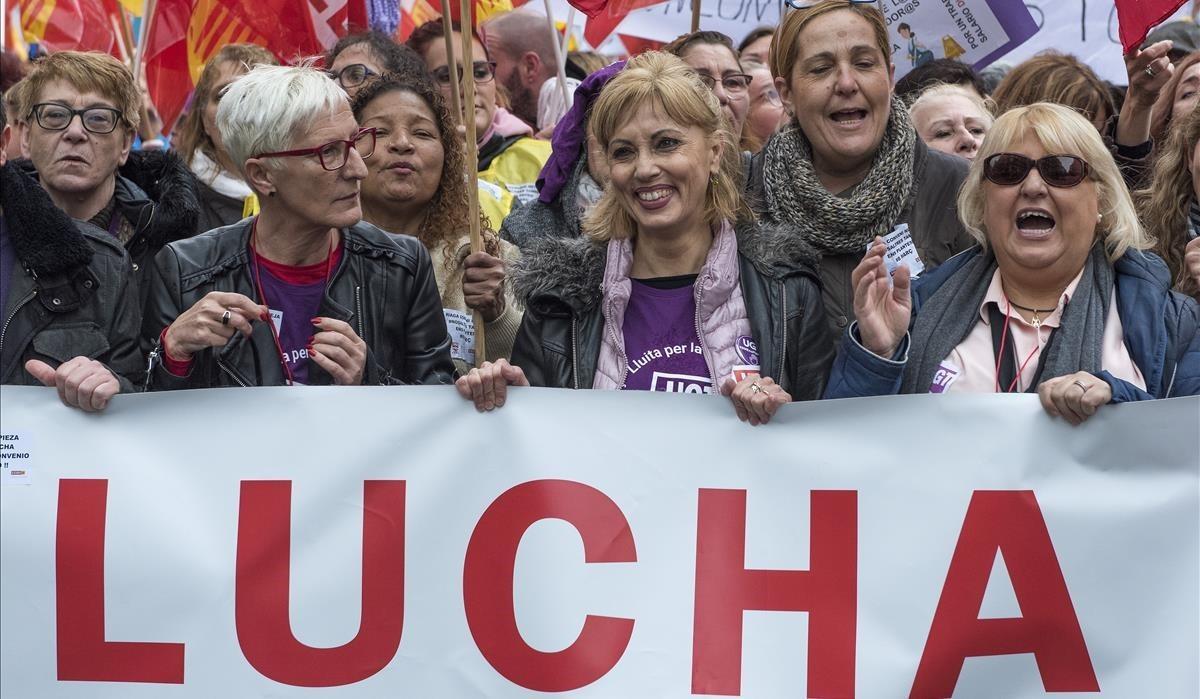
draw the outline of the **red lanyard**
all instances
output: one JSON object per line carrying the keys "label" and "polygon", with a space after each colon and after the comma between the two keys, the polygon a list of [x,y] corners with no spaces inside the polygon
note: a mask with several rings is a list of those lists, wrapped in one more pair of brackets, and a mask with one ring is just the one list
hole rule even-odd
{"label": "red lanyard", "polygon": [[[270,312],[270,306],[261,282],[261,277],[255,245],[257,226],[257,216],[253,219],[250,240],[250,250],[254,279],[260,303],[268,308],[268,315]],[[269,319],[268,326],[275,346],[277,350],[277,356],[285,373],[286,385],[290,386],[294,385],[294,378],[288,363],[284,357],[284,353],[281,344],[280,338],[273,319]],[[331,234],[329,252],[326,260],[325,281],[327,290],[331,276],[334,246],[334,238]]]}
{"label": "red lanyard", "polygon": [[[1001,393],[1000,380],[1000,366],[1005,356],[1004,349],[1008,334],[1009,325],[1011,318],[1011,307],[1010,303],[1006,297],[1005,321],[1001,338],[1000,349],[997,353],[997,362],[995,368],[995,381],[994,392]],[[1040,341],[1040,329],[1038,329],[1039,340],[1025,360],[1019,365],[1015,377],[1005,392],[1011,393],[1016,386],[1028,364],[1041,348]],[[1014,336],[1014,350],[1016,345]]]}

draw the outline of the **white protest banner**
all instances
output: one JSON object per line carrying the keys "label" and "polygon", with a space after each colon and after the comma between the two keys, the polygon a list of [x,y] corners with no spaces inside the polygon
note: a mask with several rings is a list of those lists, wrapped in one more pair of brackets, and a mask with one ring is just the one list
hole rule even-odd
{"label": "white protest banner", "polygon": [[[1111,0],[1026,0],[1026,4],[1038,28],[1037,33],[1028,41],[997,59],[1014,65],[1042,51],[1050,49],[1075,56],[1090,67],[1103,79],[1118,85],[1129,84],[1119,37],[1115,3]],[[1169,21],[1188,18],[1194,11],[1192,2],[1183,6]]]}
{"label": "white protest banner", "polygon": [[102,416],[61,407],[53,390],[6,386],[0,394],[0,444],[18,443],[32,477],[21,483],[0,480],[0,691],[3,697],[311,697],[420,697],[527,697],[543,691],[574,697],[681,697],[710,694],[756,697],[1044,697],[1048,691],[1090,696],[1175,698],[1200,696],[1200,398],[1106,407],[1079,429],[1046,417],[1033,396],[915,396],[788,405],[764,428],[738,423],[724,398],[528,389],[513,391],[503,410],[479,415],[447,387],[231,389],[117,397]]}

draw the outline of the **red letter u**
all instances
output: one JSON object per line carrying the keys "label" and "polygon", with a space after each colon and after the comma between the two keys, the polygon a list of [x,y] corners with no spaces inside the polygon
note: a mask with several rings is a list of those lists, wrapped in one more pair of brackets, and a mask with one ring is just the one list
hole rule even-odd
{"label": "red letter u", "polygon": [[405,483],[401,481],[364,481],[361,620],[358,634],[346,644],[330,648],[315,648],[298,642],[292,632],[289,613],[290,583],[291,481],[247,481],[242,483],[238,527],[235,606],[237,636],[244,655],[255,669],[272,680],[293,686],[324,687],[345,685],[364,680],[383,669],[398,651],[403,625],[404,585]]}

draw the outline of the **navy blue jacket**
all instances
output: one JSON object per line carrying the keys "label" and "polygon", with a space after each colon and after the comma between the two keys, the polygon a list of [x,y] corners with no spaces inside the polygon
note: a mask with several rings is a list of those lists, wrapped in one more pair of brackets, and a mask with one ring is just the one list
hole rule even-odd
{"label": "navy blue jacket", "polygon": [[[1111,385],[1113,403],[1181,396],[1200,395],[1200,309],[1195,300],[1170,290],[1170,273],[1164,262],[1154,254],[1130,250],[1114,263],[1117,310],[1123,327],[1124,340],[1133,361],[1142,372],[1148,391],[1144,391],[1103,371],[1094,374]],[[857,323],[847,329],[833,367],[824,398],[837,398],[899,394],[909,347],[909,336],[905,337],[892,360],[878,357],[862,346],[857,337]],[[925,301],[949,278],[981,251],[976,246],[952,258],[914,283],[912,294],[914,320]]]}

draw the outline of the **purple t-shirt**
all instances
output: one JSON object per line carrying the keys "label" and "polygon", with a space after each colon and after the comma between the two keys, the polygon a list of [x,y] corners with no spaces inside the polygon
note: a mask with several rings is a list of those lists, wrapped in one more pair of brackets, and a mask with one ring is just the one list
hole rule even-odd
{"label": "purple t-shirt", "polygon": [[283,361],[290,371],[295,383],[307,384],[310,362],[307,348],[316,330],[311,321],[318,314],[326,286],[326,271],[336,266],[341,249],[333,252],[333,260],[312,265],[296,267],[281,265],[256,255],[262,290],[278,335]]}
{"label": "purple t-shirt", "polygon": [[711,393],[713,389],[711,376],[702,351],[696,327],[696,311],[693,281],[677,288],[659,288],[638,280],[632,280],[631,296],[625,313],[623,333],[628,364],[624,389],[687,393]]}

